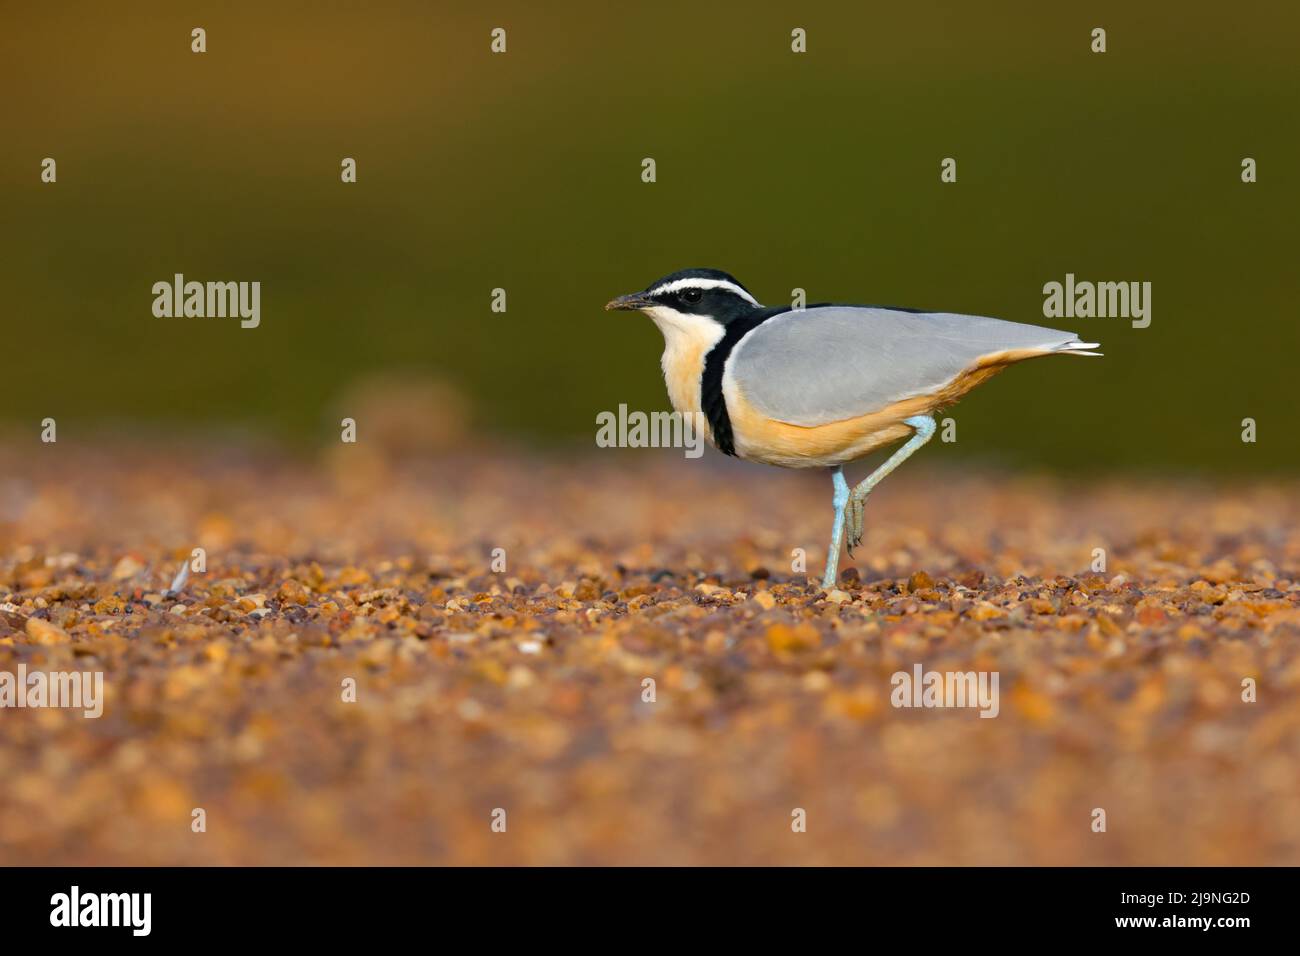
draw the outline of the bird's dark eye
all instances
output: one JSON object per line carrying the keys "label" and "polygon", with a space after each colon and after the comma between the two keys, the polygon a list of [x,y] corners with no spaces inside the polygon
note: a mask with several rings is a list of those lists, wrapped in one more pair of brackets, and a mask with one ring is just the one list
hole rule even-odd
{"label": "bird's dark eye", "polygon": [[698,289],[687,289],[682,292],[682,299],[688,303],[698,303],[702,297],[702,291]]}

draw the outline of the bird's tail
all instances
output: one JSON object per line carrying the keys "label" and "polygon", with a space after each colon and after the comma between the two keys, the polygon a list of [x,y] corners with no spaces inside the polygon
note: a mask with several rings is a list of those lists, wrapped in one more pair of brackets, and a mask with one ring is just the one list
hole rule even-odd
{"label": "bird's tail", "polygon": [[1053,349],[1053,352],[1065,354],[1093,356],[1102,356],[1103,352],[1091,351],[1100,347],[1100,343],[1089,343],[1080,341],[1076,339],[1062,344]]}

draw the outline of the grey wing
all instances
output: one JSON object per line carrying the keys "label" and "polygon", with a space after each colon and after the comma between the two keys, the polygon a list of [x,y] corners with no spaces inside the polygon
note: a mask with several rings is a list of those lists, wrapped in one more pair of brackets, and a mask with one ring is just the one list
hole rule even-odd
{"label": "grey wing", "polygon": [[936,392],[984,356],[1007,350],[1078,351],[1087,346],[1072,333],[985,317],[945,313],[917,313],[870,307],[830,306],[783,313],[766,321],[740,340],[727,362],[727,371],[752,405],[768,417],[794,425],[814,426],[864,415],[909,397]]}

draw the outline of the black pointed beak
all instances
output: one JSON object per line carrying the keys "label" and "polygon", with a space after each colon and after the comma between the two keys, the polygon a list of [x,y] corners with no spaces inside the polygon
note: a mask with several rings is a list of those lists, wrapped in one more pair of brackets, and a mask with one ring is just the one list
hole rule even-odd
{"label": "black pointed beak", "polygon": [[655,304],[643,291],[618,297],[606,304],[605,309],[609,311],[633,311],[643,309]]}

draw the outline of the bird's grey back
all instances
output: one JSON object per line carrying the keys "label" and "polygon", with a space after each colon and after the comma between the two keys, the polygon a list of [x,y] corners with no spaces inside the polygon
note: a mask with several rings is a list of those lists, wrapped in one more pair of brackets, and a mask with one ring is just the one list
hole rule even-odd
{"label": "bird's grey back", "polygon": [[933,393],[976,363],[981,357],[1006,350],[1029,349],[1053,350],[1078,338],[1072,333],[985,317],[946,313],[920,313],[874,307],[826,306],[782,313],[762,323],[739,341],[727,362],[728,373],[758,411],[774,419],[796,425],[813,426],[869,414],[908,397]]}

